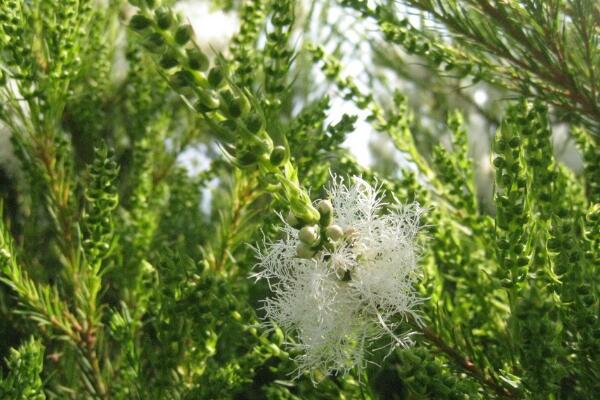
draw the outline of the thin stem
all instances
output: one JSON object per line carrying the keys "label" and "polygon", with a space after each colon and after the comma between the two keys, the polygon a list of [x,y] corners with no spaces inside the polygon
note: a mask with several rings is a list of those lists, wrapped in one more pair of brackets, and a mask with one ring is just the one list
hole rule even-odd
{"label": "thin stem", "polygon": [[441,337],[437,335],[434,331],[427,327],[418,325],[415,321],[410,322],[416,330],[422,334],[424,338],[447,356],[451,360],[466,372],[478,381],[494,390],[499,396],[507,398],[516,398],[517,396],[514,390],[505,387],[499,384],[495,379],[488,377],[484,371],[473,363],[471,359],[446,343]]}

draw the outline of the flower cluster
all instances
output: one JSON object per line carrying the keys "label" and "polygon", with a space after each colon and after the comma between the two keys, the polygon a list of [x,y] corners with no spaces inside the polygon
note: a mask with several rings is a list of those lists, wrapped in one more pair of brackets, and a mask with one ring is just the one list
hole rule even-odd
{"label": "flower cluster", "polygon": [[342,179],[334,183],[328,193],[330,200],[316,206],[322,209],[324,204],[332,207],[332,219],[326,227],[304,227],[299,230],[286,221],[282,227],[283,238],[275,242],[266,243],[263,249],[257,249],[258,262],[254,276],[258,279],[267,279],[274,296],[263,301],[267,324],[276,324],[288,333],[292,350],[297,352],[298,374],[318,371],[327,375],[347,372],[354,367],[363,368],[366,362],[365,354],[374,342],[390,344],[390,349],[411,344],[411,332],[396,333],[400,323],[407,318],[419,320],[414,307],[422,301],[413,287],[420,274],[417,264],[418,248],[415,238],[419,228],[419,220],[422,210],[417,204],[405,205],[384,203],[378,190],[356,176],[352,185],[346,185]]}

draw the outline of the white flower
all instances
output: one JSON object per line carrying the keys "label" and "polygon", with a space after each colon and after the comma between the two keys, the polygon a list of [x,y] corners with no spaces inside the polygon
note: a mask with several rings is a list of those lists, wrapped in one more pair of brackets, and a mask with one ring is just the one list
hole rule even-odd
{"label": "white flower", "polygon": [[417,204],[405,205],[384,203],[378,190],[356,176],[352,185],[346,186],[342,180],[335,181],[328,193],[333,206],[333,220],[329,232],[344,232],[343,237],[327,243],[310,259],[298,258],[299,231],[284,221],[283,238],[275,242],[266,243],[263,250],[257,250],[258,261],[254,277],[267,280],[274,295],[264,301],[265,320],[283,328],[290,338],[288,345],[300,354],[295,359],[298,364],[298,374],[318,371],[325,374],[347,373],[353,367],[364,368],[366,354],[373,342],[386,337],[391,350],[397,346],[411,345],[411,332],[398,333],[399,323],[407,317],[419,321],[415,308],[421,301],[414,286],[421,273],[417,265],[418,249],[415,239],[419,228],[419,220],[422,210]]}

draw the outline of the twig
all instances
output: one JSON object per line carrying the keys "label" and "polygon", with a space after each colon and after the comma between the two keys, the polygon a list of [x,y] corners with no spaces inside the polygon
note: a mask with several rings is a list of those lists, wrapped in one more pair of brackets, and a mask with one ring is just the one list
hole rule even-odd
{"label": "twig", "polygon": [[466,372],[483,384],[489,387],[502,397],[509,398],[517,398],[517,394],[512,390],[501,385],[495,380],[486,376],[483,370],[477,366],[467,357],[454,348],[448,345],[444,340],[428,327],[420,326],[413,321],[412,324],[424,337],[429,342],[434,345],[437,349],[446,354],[450,360],[454,362]]}

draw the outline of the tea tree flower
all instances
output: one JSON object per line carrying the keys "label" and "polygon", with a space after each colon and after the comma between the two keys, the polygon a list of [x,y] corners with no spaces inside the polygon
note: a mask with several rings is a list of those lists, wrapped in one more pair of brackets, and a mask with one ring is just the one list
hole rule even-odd
{"label": "tea tree flower", "polygon": [[254,277],[268,281],[274,295],[264,301],[265,320],[282,327],[288,333],[290,349],[297,351],[298,375],[304,372],[329,374],[344,373],[354,367],[364,367],[366,354],[377,343],[388,343],[390,351],[397,346],[410,346],[412,332],[400,331],[400,323],[407,318],[419,320],[415,308],[421,301],[413,286],[421,274],[417,264],[418,247],[414,239],[418,231],[421,208],[416,204],[402,205],[397,202],[390,204],[384,202],[379,191],[357,176],[350,186],[340,179],[333,183],[328,193],[330,200],[323,200],[317,204],[318,212],[331,214],[321,226],[306,226],[299,229],[285,222],[282,228],[283,238],[275,242],[266,243],[263,249],[257,250],[258,260]]}

